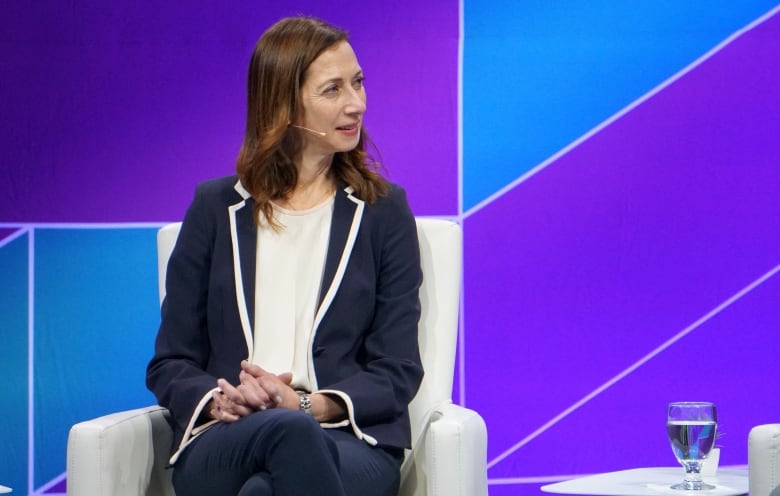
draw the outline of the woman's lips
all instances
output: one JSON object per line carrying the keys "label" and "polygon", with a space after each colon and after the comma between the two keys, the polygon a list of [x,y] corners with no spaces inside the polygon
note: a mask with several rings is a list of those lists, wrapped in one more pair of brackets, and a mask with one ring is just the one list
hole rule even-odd
{"label": "woman's lips", "polygon": [[354,135],[358,133],[360,127],[359,123],[355,123],[347,125],[343,126],[336,127],[337,131],[338,131],[344,134],[350,135]]}

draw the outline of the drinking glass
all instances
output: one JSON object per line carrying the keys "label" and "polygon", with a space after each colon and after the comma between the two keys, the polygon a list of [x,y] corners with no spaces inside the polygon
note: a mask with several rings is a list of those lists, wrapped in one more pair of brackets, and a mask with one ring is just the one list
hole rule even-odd
{"label": "drinking glass", "polygon": [[672,489],[691,490],[701,490],[714,489],[715,487],[702,481],[701,471],[703,463],[713,446],[717,427],[717,416],[716,407],[713,403],[705,402],[676,402],[668,404],[667,419],[667,432],[672,448],[677,459],[685,469],[685,475],[683,483],[672,485]]}

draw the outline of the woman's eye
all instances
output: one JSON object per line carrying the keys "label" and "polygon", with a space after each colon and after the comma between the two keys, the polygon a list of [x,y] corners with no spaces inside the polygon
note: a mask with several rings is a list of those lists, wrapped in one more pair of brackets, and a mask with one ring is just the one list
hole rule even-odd
{"label": "woman's eye", "polygon": [[355,79],[353,83],[353,86],[357,89],[358,89],[364,86],[365,77],[360,77],[356,79]]}
{"label": "woman's eye", "polygon": [[338,86],[334,85],[326,88],[323,92],[325,94],[336,94],[339,90]]}

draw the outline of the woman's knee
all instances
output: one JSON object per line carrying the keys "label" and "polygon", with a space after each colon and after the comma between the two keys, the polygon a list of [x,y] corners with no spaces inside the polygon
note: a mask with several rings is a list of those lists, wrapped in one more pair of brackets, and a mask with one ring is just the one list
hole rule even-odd
{"label": "woman's knee", "polygon": [[270,474],[266,472],[261,472],[251,476],[243,485],[237,496],[273,496],[273,483]]}
{"label": "woman's knee", "polygon": [[320,433],[322,429],[318,422],[312,416],[300,411],[279,409],[277,410],[268,410],[254,414],[258,416],[268,416],[264,421],[268,423],[273,432],[285,438],[287,440],[292,440],[297,438],[308,439]]}
{"label": "woman's knee", "polygon": [[270,440],[282,449],[287,450],[302,450],[307,451],[315,449],[318,445],[328,450],[334,458],[338,459],[338,451],[335,445],[329,437],[325,435],[324,430],[312,416],[301,411],[277,409],[257,412],[247,417],[245,421],[258,423],[256,432],[264,432],[256,439],[267,447]]}

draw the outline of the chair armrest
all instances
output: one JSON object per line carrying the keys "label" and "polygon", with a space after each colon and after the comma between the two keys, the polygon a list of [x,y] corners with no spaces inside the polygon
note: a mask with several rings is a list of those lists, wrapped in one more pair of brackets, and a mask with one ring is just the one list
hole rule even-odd
{"label": "chair armrest", "polygon": [[484,420],[474,411],[458,405],[448,403],[440,406],[434,411],[425,441],[426,484],[427,496],[487,496],[487,432]]}
{"label": "chair armrest", "polygon": [[116,413],[79,423],[71,428],[68,439],[67,454],[67,491],[69,496],[106,496],[173,495],[170,480],[170,470],[165,469],[171,445],[172,435],[167,419],[168,411],[158,405],[144,408]]}
{"label": "chair armrest", "polygon": [[749,433],[748,446],[749,478],[749,495],[754,496],[780,496],[780,424],[767,424],[754,427]]}

